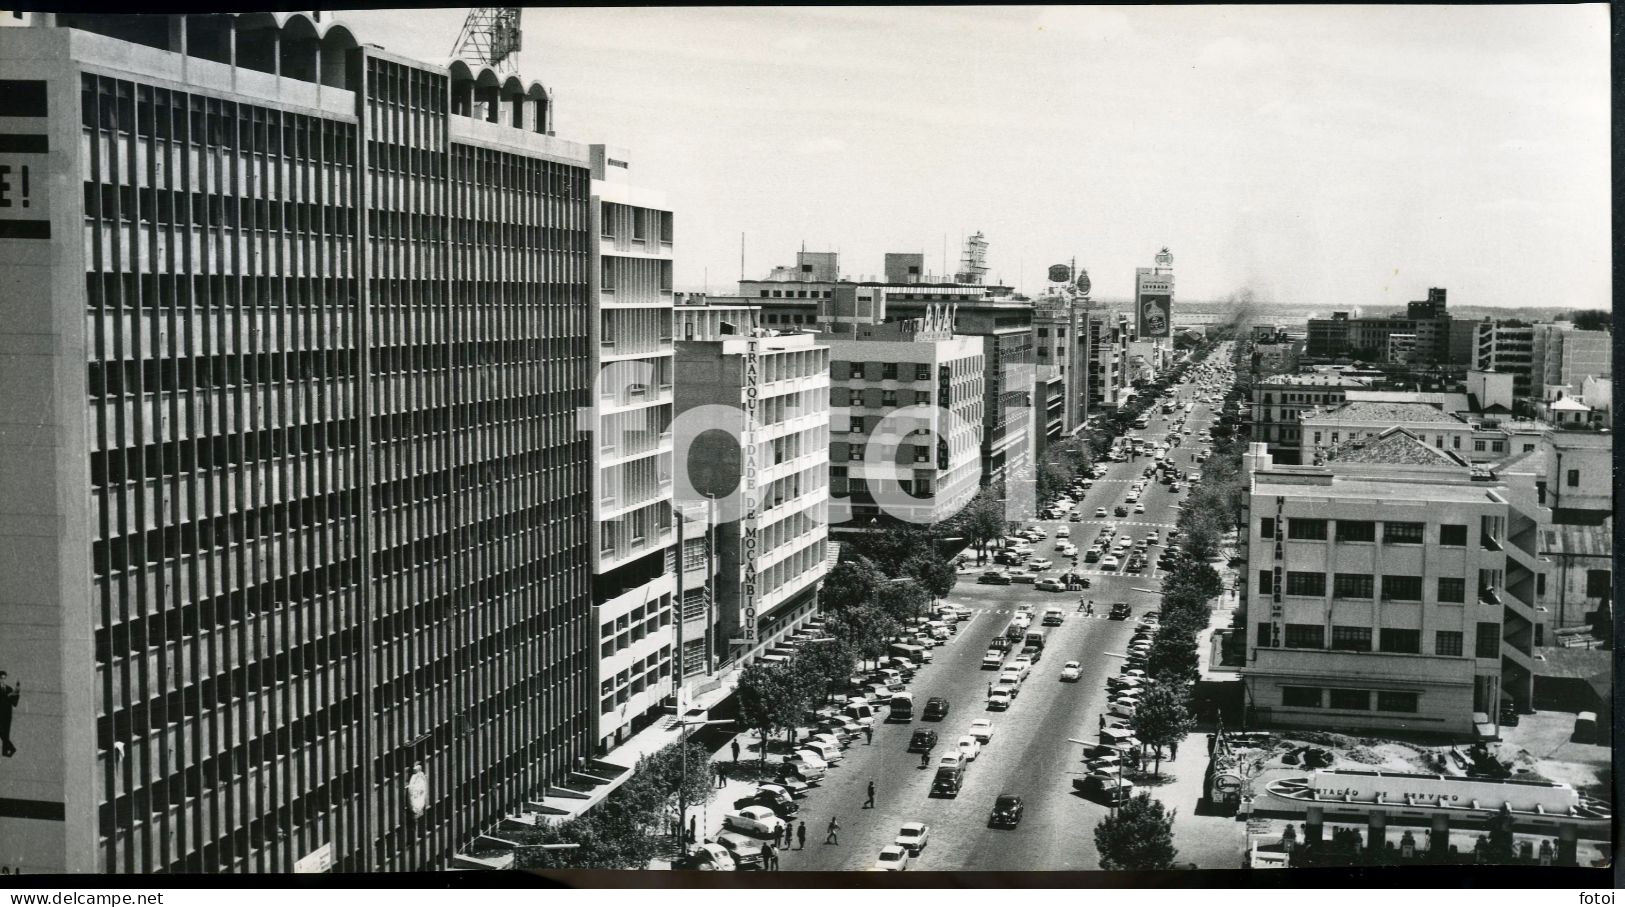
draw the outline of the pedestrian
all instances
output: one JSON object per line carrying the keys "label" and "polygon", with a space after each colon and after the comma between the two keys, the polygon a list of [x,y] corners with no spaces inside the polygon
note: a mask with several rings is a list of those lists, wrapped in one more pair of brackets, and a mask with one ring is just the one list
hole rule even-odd
{"label": "pedestrian", "polygon": [[718,789],[725,787],[727,781],[728,763],[718,763],[714,766]]}
{"label": "pedestrian", "polygon": [[992,681],[989,681],[987,687],[987,698],[991,700],[991,694],[993,687]]}
{"label": "pedestrian", "polygon": [[763,845],[763,855],[764,869],[771,871],[777,868],[775,864],[776,856],[776,849],[771,842]]}
{"label": "pedestrian", "polygon": [[735,763],[738,763],[741,751],[741,745],[736,737],[731,743],[732,756]]}
{"label": "pedestrian", "polygon": [[695,843],[697,836],[697,817],[690,816],[687,837],[687,842],[691,845]]}
{"label": "pedestrian", "polygon": [[1178,743],[1177,741],[1170,743],[1170,760],[1177,760]]}
{"label": "pedestrian", "polygon": [[873,779],[868,783],[867,790],[867,799],[864,808],[874,808],[875,804],[875,785]]}
{"label": "pedestrian", "polygon": [[788,849],[792,841],[793,833],[792,829],[793,821],[787,821],[781,828],[781,840],[779,845],[781,849]]}
{"label": "pedestrian", "polygon": [[871,745],[872,743],[874,731],[872,725],[866,725],[863,729],[866,739],[866,745]]}
{"label": "pedestrian", "polygon": [[804,819],[798,827],[797,832],[798,849],[804,849],[807,836],[807,825]]}
{"label": "pedestrian", "polygon": [[837,818],[832,816],[828,826],[825,845],[834,844],[838,845],[838,833],[840,826]]}
{"label": "pedestrian", "polygon": [[1099,716],[1099,726],[1102,731],[1106,728],[1106,717],[1103,711]]}

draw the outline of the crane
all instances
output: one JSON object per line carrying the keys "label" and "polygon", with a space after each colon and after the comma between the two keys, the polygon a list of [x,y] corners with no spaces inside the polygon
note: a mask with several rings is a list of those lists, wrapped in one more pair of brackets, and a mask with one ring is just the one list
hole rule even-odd
{"label": "crane", "polygon": [[471,8],[452,51],[452,57],[491,67],[498,72],[511,73],[516,70],[515,56],[521,48],[521,8]]}

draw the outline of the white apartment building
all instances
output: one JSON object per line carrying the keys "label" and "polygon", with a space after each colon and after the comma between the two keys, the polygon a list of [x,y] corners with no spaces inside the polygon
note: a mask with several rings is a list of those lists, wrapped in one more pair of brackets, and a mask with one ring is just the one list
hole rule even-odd
{"label": "white apartment building", "polygon": [[[1300,416],[1300,435],[1303,461],[1313,463],[1350,440],[1375,437],[1394,427],[1403,427],[1421,440],[1441,450],[1448,450],[1472,460],[1474,425],[1427,402],[1346,401],[1334,408],[1306,410]],[[1496,452],[1494,459],[1505,458],[1505,449]],[[1487,453],[1477,459],[1490,459]]]}
{"label": "white apartment building", "polygon": [[[711,547],[716,560],[711,641],[718,668],[745,663],[771,648],[815,614],[818,588],[825,573],[829,514],[829,351],[817,334],[776,334],[749,327],[750,309],[733,305],[709,310],[685,306],[679,316],[695,338],[677,343],[677,397],[676,448],[684,454],[686,472],[682,504],[700,502],[712,508]],[[719,407],[698,417],[684,416],[700,407]]]}
{"label": "white apartment building", "polygon": [[594,460],[592,505],[593,597],[598,636],[598,700],[596,738],[601,752],[610,750],[658,716],[661,704],[674,693],[674,614],[673,442],[669,426],[673,416],[673,215],[663,194],[631,184],[629,154],[612,146],[594,145],[592,149],[592,217],[595,255],[590,274],[597,382],[591,416]]}
{"label": "white apartment building", "polygon": [[1249,636],[1243,676],[1249,710],[1258,724],[1403,730],[1459,734],[1494,734],[1503,699],[1527,709],[1531,697],[1538,579],[1547,566],[1537,553],[1537,528],[1550,514],[1537,504],[1533,482],[1499,478],[1396,427],[1374,438],[1345,442],[1323,466],[1276,466],[1264,443],[1253,443],[1245,461],[1251,476],[1247,533],[1247,588],[1243,605]]}

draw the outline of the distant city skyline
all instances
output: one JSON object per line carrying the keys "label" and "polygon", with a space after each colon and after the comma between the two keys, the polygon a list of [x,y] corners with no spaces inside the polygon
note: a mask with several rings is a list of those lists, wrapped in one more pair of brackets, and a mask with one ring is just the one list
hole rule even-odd
{"label": "distant city skyline", "polygon": [[[847,275],[878,274],[886,251],[924,251],[930,270],[955,269],[961,237],[981,229],[991,243],[989,277],[1031,292],[1043,286],[1047,265],[1077,256],[1102,298],[1131,297],[1134,272],[1165,244],[1175,253],[1181,299],[1221,300],[1246,289],[1263,299],[1382,309],[1422,297],[1429,286],[1448,286],[1453,303],[1512,307],[1549,292],[1576,309],[1611,307],[1608,8],[1598,5],[1530,7],[1175,7],[526,9],[520,71],[556,92],[559,135],[629,147],[640,183],[668,190],[684,247],[674,273],[680,289],[729,292],[740,275],[740,235],[745,233],[744,276],[761,278],[801,249],[838,252]],[[431,60],[448,56],[467,9],[336,11],[365,40]]]}

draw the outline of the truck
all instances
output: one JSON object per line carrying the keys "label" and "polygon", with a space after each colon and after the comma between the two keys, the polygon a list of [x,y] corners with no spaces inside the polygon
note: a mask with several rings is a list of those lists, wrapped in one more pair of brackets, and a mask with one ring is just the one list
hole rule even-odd
{"label": "truck", "polygon": [[1030,629],[1025,636],[1025,646],[1029,647],[1033,647],[1042,652],[1045,644],[1046,634],[1044,630],[1034,630]]}

